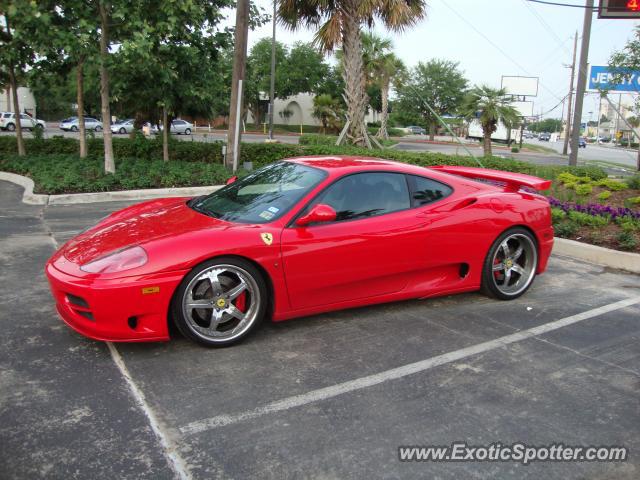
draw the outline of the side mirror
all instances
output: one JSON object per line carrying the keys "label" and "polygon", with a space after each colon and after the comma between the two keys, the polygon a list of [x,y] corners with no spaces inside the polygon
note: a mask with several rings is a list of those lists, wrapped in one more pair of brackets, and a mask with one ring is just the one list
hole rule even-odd
{"label": "side mirror", "polygon": [[314,223],[330,222],[335,221],[337,217],[337,213],[331,206],[324,204],[317,204],[305,215],[297,219],[296,224],[298,226],[305,226]]}
{"label": "side mirror", "polygon": [[228,179],[227,178],[226,185],[229,185],[237,181],[238,179],[238,177],[234,175]]}

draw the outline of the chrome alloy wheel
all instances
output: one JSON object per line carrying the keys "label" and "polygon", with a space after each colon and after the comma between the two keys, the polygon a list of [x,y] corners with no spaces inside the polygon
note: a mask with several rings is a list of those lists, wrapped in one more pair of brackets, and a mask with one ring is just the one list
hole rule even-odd
{"label": "chrome alloy wheel", "polygon": [[255,322],[260,309],[261,295],[255,279],[246,271],[238,266],[227,264],[220,264],[205,269],[198,273],[188,284],[184,292],[182,302],[182,312],[188,328],[196,336],[213,343],[217,341],[226,343],[240,336],[248,330]]}
{"label": "chrome alloy wheel", "polygon": [[533,241],[529,236],[519,233],[515,233],[506,237],[495,251],[492,261],[492,278],[495,286],[499,292],[507,296],[515,296],[526,290],[532,281],[535,275],[538,261],[537,256],[537,250]]}

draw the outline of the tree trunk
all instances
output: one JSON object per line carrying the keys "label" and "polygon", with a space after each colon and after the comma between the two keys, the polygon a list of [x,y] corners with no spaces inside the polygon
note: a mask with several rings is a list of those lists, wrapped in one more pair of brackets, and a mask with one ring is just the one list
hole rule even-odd
{"label": "tree trunk", "polygon": [[15,75],[15,70],[12,64],[9,68],[9,75],[10,87],[12,92],[13,98],[13,104],[15,117],[16,133],[18,153],[19,156],[23,156],[26,155],[26,151],[22,132],[20,112],[19,102],[18,98],[17,89],[18,87]]}
{"label": "tree trunk", "polygon": [[344,16],[342,36],[344,59],[344,68],[343,75],[345,83],[345,94],[347,105],[347,111],[350,123],[347,135],[353,144],[363,146],[367,145],[364,137],[365,129],[365,115],[367,99],[363,74],[363,64],[360,25],[357,19],[358,0],[346,0],[344,4]]}
{"label": "tree trunk", "polygon": [[429,124],[429,139],[430,141],[434,141],[435,139],[436,129],[436,125],[434,120],[431,120]]}
{"label": "tree trunk", "polygon": [[83,76],[84,59],[81,59],[77,65],[76,71],[77,93],[77,112],[79,129],[80,158],[87,158],[87,144],[84,113],[84,74]]}
{"label": "tree trunk", "polygon": [[10,112],[12,110],[11,107],[11,86],[9,85],[7,85],[6,90],[6,110]]}
{"label": "tree trunk", "polygon": [[163,137],[163,159],[165,162],[169,161],[169,147],[168,143],[169,139],[169,127],[170,129],[168,118],[168,114],[166,104],[163,108],[163,127],[162,131]]}
{"label": "tree trunk", "polygon": [[387,129],[388,119],[388,97],[390,85],[390,81],[389,77],[385,77],[383,83],[381,91],[381,105],[382,109],[381,116],[381,125],[377,135],[380,139],[386,140],[389,138]]}
{"label": "tree trunk", "polygon": [[484,131],[483,145],[484,155],[486,157],[492,156],[491,134],[491,132]]}
{"label": "tree trunk", "polygon": [[111,123],[109,85],[109,73],[107,67],[107,63],[109,52],[108,22],[109,20],[107,12],[108,5],[106,0],[100,0],[99,6],[101,25],[100,48],[100,81],[101,107],[103,127],[104,157],[105,173],[115,173],[115,166],[112,141],[112,134],[110,126]]}

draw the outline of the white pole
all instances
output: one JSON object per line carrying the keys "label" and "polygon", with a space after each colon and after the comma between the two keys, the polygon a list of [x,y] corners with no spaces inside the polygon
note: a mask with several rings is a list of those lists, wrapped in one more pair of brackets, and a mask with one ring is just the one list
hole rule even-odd
{"label": "white pole", "polygon": [[233,172],[235,173],[238,168],[238,151],[240,136],[240,123],[241,107],[241,103],[243,91],[243,80],[239,78],[238,83],[238,88],[236,116],[236,128],[234,141],[233,160]]}

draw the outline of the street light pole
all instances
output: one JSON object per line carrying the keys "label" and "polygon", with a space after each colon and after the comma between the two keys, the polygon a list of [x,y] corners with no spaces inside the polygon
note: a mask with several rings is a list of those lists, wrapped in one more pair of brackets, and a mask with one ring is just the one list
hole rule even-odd
{"label": "street light pole", "polygon": [[563,155],[567,155],[568,151],[569,142],[569,138],[571,130],[571,118],[572,108],[573,88],[575,76],[576,55],[577,51],[577,44],[578,34],[576,30],[574,40],[573,59],[572,59],[569,91],[568,98],[568,108],[566,121],[565,134],[563,149]]}
{"label": "street light pole", "polygon": [[589,48],[592,19],[594,8],[594,0],[586,0],[582,38],[578,76],[575,107],[573,118],[573,131],[571,137],[571,150],[569,160],[569,165],[576,166],[577,164],[579,144],[580,129],[584,96],[586,88],[588,59]]}
{"label": "street light pole", "polygon": [[277,0],[273,0],[273,16],[272,39],[271,64],[270,93],[268,118],[269,122],[269,127],[268,136],[269,140],[273,140],[274,109],[275,90],[276,50],[276,29],[277,7]]}

